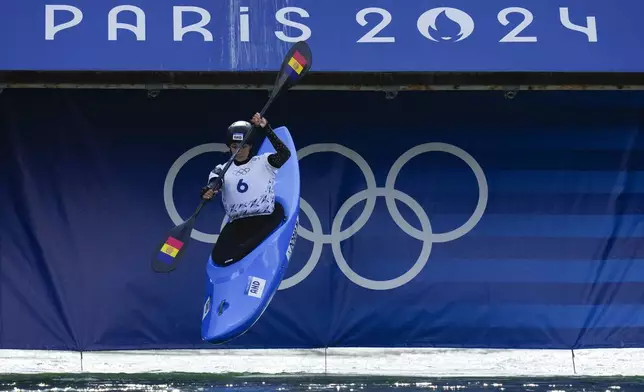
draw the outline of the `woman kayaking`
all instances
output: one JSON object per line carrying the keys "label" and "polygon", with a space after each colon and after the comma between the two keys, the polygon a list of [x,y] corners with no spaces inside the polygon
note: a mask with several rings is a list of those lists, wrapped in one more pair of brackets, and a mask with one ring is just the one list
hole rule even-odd
{"label": "woman kayaking", "polygon": [[[284,217],[284,211],[281,205],[275,202],[274,184],[277,171],[290,159],[291,153],[275,133],[265,118],[256,113],[252,118],[250,123],[245,121],[238,121],[228,126],[226,143],[232,154],[251,130],[252,126],[256,127],[246,144],[238,153],[232,165],[224,176],[222,186],[222,202],[229,221],[222,230],[212,252],[213,263],[223,266],[229,265],[243,258],[265,239]],[[259,129],[263,130],[276,152],[263,154],[258,156],[251,156],[252,142]],[[206,187],[201,190],[202,199],[211,200],[220,189]],[[210,172],[208,182],[217,180],[224,165],[220,164]]]}

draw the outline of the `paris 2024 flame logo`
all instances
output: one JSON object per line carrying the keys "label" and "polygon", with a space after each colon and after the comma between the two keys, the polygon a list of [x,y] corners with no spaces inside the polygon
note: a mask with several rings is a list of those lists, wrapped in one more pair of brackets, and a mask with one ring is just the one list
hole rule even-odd
{"label": "paris 2024 flame logo", "polygon": [[[474,32],[474,21],[470,15],[463,11],[455,8],[445,7],[439,7],[427,11],[420,16],[417,22],[417,27],[420,33],[426,38],[436,42],[440,42],[438,38],[443,41],[454,42],[459,42],[469,37]],[[456,27],[460,28],[456,33]]]}

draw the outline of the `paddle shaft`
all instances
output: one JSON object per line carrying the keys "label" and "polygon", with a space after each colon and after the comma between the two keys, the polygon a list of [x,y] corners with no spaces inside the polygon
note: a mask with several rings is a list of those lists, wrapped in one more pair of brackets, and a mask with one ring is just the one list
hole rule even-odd
{"label": "paddle shaft", "polygon": [[[311,51],[307,44],[303,41],[295,44],[286,55],[274,84],[273,88],[268,99],[260,113],[261,118],[272,103],[283,91],[287,91],[299,81],[299,79],[305,75],[311,65]],[[202,211],[203,207],[210,199],[207,200],[203,198],[190,218],[168,232],[167,236],[186,244],[190,239],[190,234],[195,223],[197,215]],[[219,190],[223,182],[223,177],[234,161],[240,150],[247,144],[249,139],[255,127],[251,127],[249,131],[223,168],[218,174],[216,179],[209,181],[207,188]],[[169,264],[166,256],[161,261],[156,252],[152,262],[152,269],[156,272],[169,272],[174,271],[186,248],[185,246],[176,254],[177,258]],[[296,70],[291,61],[298,63],[302,59],[299,70]],[[287,64],[300,76],[296,76],[292,71],[287,72]],[[294,76],[294,79],[287,83],[287,79]],[[290,57],[290,62],[286,62]],[[162,249],[161,253],[166,253]],[[301,57],[303,53],[305,58]]]}
{"label": "paddle shaft", "polygon": [[[206,186],[211,189],[220,188],[225,174],[233,162],[240,150],[246,145],[248,140],[253,133],[254,127],[251,127],[250,131],[246,135],[236,150],[231,156],[218,176],[217,180],[209,182],[210,183]],[[265,113],[275,99],[281,92],[288,77],[284,72],[282,67],[274,85],[269,98],[260,112],[260,118],[264,116]],[[196,218],[205,203],[210,200],[202,200],[191,218]]]}

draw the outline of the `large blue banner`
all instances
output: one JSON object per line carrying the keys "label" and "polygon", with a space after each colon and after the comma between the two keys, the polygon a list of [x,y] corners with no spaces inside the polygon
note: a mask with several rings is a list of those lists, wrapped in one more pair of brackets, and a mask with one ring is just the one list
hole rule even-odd
{"label": "large blue banner", "polygon": [[0,70],[263,71],[276,71],[292,42],[307,39],[314,53],[314,71],[414,71],[644,72],[644,53],[641,49],[644,33],[641,17],[644,13],[644,2],[637,0],[622,0],[618,3],[604,0],[540,0],[494,1],[452,0],[448,2],[376,0],[341,1],[287,0],[264,1],[258,0],[191,1],[183,2],[173,0],[95,1],[68,0],[57,2],[42,0],[4,0],[0,6]]}
{"label": "large blue banner", "polygon": [[[299,238],[286,277],[264,316],[247,334],[223,347],[431,346],[450,347],[557,348],[644,346],[644,140],[643,93],[522,93],[509,101],[500,93],[405,93],[390,101],[380,93],[292,92],[284,95],[266,115],[273,125],[287,125],[293,134],[300,162],[302,191]],[[199,217],[184,263],[171,274],[152,273],[148,262],[164,232],[193,213],[210,170],[228,157],[220,152],[225,128],[235,120],[248,119],[267,97],[262,92],[164,91],[154,100],[139,91],[97,91],[5,90],[0,100],[0,348],[99,349],[212,347],[200,341],[206,260],[223,222],[220,203],[210,203]]]}

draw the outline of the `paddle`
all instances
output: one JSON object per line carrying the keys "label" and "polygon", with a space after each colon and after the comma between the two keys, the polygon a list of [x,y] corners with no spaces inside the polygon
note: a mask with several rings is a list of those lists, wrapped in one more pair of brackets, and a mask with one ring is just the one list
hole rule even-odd
{"label": "paddle", "polygon": [[[202,200],[190,218],[168,231],[164,239],[159,244],[152,258],[151,266],[153,271],[160,273],[167,273],[175,270],[186,251],[196,219],[207,200]],[[294,86],[304,77],[311,67],[312,61],[312,54],[307,42],[301,41],[291,47],[285,56],[268,100],[260,112],[261,118],[276,98],[282,93]],[[239,152],[247,142],[253,131],[251,129],[219,173],[219,177],[207,184],[210,189],[220,189],[224,176]]]}

